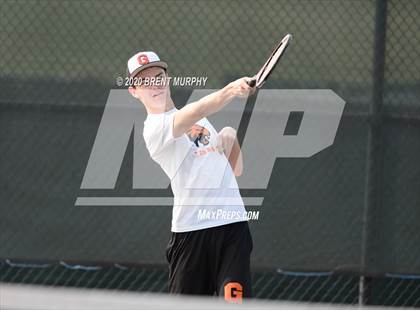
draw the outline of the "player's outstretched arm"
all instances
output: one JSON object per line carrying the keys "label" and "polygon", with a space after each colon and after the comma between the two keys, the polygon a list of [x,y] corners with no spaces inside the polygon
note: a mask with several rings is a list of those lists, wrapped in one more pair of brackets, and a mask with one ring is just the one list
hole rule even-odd
{"label": "player's outstretched arm", "polygon": [[185,132],[199,120],[212,114],[220,110],[234,98],[237,97],[247,97],[255,88],[250,87],[246,82],[251,78],[244,77],[230,83],[220,90],[204,97],[197,101],[187,105],[181,109],[175,114],[173,124],[173,134],[175,138],[182,136]]}

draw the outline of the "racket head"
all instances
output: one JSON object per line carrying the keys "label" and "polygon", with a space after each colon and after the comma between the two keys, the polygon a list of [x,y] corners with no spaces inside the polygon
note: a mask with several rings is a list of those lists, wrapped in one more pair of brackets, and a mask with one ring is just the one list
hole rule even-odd
{"label": "racket head", "polygon": [[283,56],[292,38],[292,34],[287,34],[280,42],[275,48],[270,56],[260,70],[253,79],[255,81],[255,85],[258,89],[262,86],[276,66],[281,57]]}

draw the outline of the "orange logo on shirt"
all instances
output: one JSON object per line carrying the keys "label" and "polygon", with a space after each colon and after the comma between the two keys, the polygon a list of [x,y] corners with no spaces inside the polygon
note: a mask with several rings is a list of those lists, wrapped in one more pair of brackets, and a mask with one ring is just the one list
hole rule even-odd
{"label": "orange logo on shirt", "polygon": [[196,155],[198,157],[206,155],[206,154],[219,152],[219,150],[218,148],[213,146],[211,146],[204,148],[200,148],[195,151],[194,150],[194,155]]}
{"label": "orange logo on shirt", "polygon": [[198,148],[199,146],[199,142],[203,145],[207,145],[209,144],[210,134],[209,130],[202,126],[195,124],[186,132],[186,133],[192,142],[193,141]]}
{"label": "orange logo on shirt", "polygon": [[243,293],[243,288],[241,284],[237,282],[230,282],[224,285],[224,296],[225,300],[231,303],[236,303],[240,304],[242,303]]}

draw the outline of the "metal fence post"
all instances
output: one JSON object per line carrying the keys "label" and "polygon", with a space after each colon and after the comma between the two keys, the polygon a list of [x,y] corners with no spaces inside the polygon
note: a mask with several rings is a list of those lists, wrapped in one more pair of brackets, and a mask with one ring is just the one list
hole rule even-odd
{"label": "metal fence post", "polygon": [[365,192],[365,205],[363,217],[362,247],[361,254],[361,268],[362,274],[360,279],[359,304],[369,304],[371,301],[371,291],[372,279],[368,268],[376,259],[374,249],[375,242],[371,239],[376,235],[372,233],[376,228],[373,222],[375,215],[381,207],[382,193],[383,143],[383,137],[382,128],[383,118],[382,111],[384,87],[386,32],[387,0],[376,0],[375,17],[374,44],[373,73],[373,82],[372,101],[369,107],[369,118],[370,122],[367,143],[367,158]]}

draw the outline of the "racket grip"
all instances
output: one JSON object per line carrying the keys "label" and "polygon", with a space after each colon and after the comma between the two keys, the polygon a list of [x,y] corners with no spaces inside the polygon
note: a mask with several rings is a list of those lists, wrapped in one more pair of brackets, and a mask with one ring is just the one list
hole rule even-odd
{"label": "racket grip", "polygon": [[254,86],[255,88],[256,83],[256,79],[254,78],[249,80],[248,79],[247,83],[249,86],[253,88]]}

